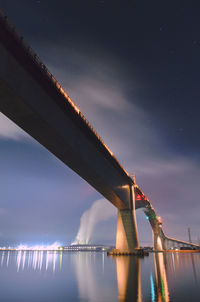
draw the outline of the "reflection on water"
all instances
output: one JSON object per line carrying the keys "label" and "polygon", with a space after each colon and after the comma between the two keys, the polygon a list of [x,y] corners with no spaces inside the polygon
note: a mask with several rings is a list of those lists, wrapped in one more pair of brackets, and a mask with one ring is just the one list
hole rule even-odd
{"label": "reflection on water", "polygon": [[[200,255],[191,253],[155,253],[154,256],[155,274],[155,278],[153,278],[152,274],[150,275],[151,291],[151,298],[152,302],[166,302],[173,301],[176,297],[176,301],[187,301],[187,293],[185,293],[185,289],[193,291],[194,296],[198,300],[196,292],[200,293],[197,286],[198,284],[198,279],[200,276]],[[169,283],[171,283],[171,287],[170,289]]]}
{"label": "reflection on water", "polygon": [[[104,253],[93,253],[85,252],[71,253],[48,251],[2,251],[0,254],[0,276],[1,280],[0,287],[1,294],[3,301],[39,301],[46,302],[58,300],[65,302],[68,296],[70,301],[107,302],[117,301],[122,302],[134,301],[137,302],[142,302],[153,301],[151,302],[187,301],[187,292],[190,291],[191,301],[198,301],[200,293],[198,285],[200,276],[200,254],[160,253],[150,254],[150,256],[143,259],[125,256],[109,257]],[[30,290],[22,293],[19,289],[24,286],[25,282]]]}
{"label": "reflection on water", "polygon": [[[169,294],[167,277],[166,270],[166,264],[167,260],[166,255],[165,253],[155,253],[154,256],[155,269],[156,281],[156,287],[154,285],[154,289],[156,288],[156,294],[154,290],[154,293],[152,291],[152,301],[165,302],[163,301],[168,302],[170,301]],[[156,300],[155,298],[156,296]],[[154,301],[153,299],[154,297]]]}
{"label": "reflection on water", "polygon": [[107,280],[106,269],[109,259],[107,257],[106,253],[84,253],[80,252],[76,254],[72,254],[71,258],[74,265],[77,281],[79,296],[80,301],[96,302],[109,301],[117,301],[117,293],[116,288],[111,282]]}
{"label": "reflection on water", "polygon": [[[140,267],[140,262],[139,258],[135,257],[116,257],[117,273],[118,288],[119,296],[119,302],[131,301],[142,302],[141,284]],[[163,258],[167,254],[160,253],[156,253],[154,256],[155,271],[156,281],[154,281],[152,273],[150,273],[151,295],[151,302],[170,302],[169,297],[168,284],[167,280],[165,263],[166,259]]]}
{"label": "reflection on water", "polygon": [[[52,270],[54,273],[57,265],[59,264],[61,270],[62,266],[62,252],[53,251],[16,251],[18,252],[13,251],[9,251],[7,252],[3,251],[1,254],[1,267],[2,267],[6,265],[8,267],[9,265],[13,266],[14,263],[17,271],[18,273],[21,269],[23,271],[25,267],[29,269],[36,270]],[[9,256],[12,255],[12,257]]]}
{"label": "reflection on water", "polygon": [[120,302],[129,301],[141,302],[142,301],[141,296],[141,288],[140,267],[140,262],[139,258],[135,257],[125,257],[121,256],[123,257],[115,257],[117,269],[117,278],[118,286],[119,300]]}

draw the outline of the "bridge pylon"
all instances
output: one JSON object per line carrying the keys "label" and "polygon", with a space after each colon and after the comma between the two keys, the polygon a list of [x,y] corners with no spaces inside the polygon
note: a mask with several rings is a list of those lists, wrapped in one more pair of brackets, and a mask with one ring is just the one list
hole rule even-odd
{"label": "bridge pylon", "polygon": [[153,231],[153,246],[155,251],[161,251],[166,250],[166,246],[165,241],[158,233]]}
{"label": "bridge pylon", "polygon": [[117,224],[116,241],[116,250],[120,253],[134,253],[136,249],[138,249],[139,245],[136,219],[135,210],[135,194],[133,188],[133,186],[130,186],[130,190],[131,198],[132,202],[131,209],[118,210]]}

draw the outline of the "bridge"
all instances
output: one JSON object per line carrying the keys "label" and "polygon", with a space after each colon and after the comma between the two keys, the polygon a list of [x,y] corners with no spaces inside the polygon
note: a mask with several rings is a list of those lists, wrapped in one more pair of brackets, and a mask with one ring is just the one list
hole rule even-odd
{"label": "bridge", "polygon": [[191,248],[198,249],[200,248],[200,246],[196,244],[190,242],[178,240],[165,235],[165,234],[162,228],[162,222],[161,217],[157,216],[155,211],[152,205],[148,199],[142,191],[136,184],[135,186],[135,209],[143,209],[143,211],[151,226],[153,231],[154,250],[158,251],[165,250],[175,249],[175,248],[179,249],[182,247],[187,247]]}
{"label": "bridge", "polygon": [[36,54],[25,41],[23,37],[19,35],[15,28],[8,20],[6,15],[0,11],[0,111],[35,139],[42,145],[91,185],[118,209],[118,216],[116,246],[117,250],[133,252],[139,247],[135,214],[135,208],[143,207],[145,212],[148,217],[154,233],[156,249],[158,239],[166,243],[171,240],[166,238],[158,225],[152,218],[154,212],[150,203],[142,192],[142,200],[135,200],[136,193],[141,191],[134,181],[121,165],[110,150],[67,94]]}

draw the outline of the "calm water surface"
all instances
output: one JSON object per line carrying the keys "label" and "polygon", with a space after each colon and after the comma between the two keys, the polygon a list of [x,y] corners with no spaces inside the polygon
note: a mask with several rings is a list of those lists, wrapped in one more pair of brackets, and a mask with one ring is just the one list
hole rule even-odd
{"label": "calm water surface", "polygon": [[143,259],[139,259],[135,257],[118,257],[114,258],[108,257],[105,253],[73,252],[69,253],[55,252],[4,252],[0,251],[0,301],[7,302],[36,302],[61,302],[65,301],[76,302],[89,302],[138,301],[150,301],[154,302],[173,301],[179,301],[183,302],[194,301],[200,301],[200,254],[182,253],[164,253],[151,254]]}

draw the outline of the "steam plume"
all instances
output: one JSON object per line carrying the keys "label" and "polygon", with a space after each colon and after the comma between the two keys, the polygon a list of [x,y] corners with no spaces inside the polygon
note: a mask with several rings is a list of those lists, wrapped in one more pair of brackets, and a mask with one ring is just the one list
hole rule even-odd
{"label": "steam plume", "polygon": [[88,244],[91,238],[93,230],[94,230],[96,224],[102,221],[106,221],[107,220],[111,217],[115,215],[116,215],[116,210],[114,206],[105,199],[103,198],[94,202],[90,208],[83,213],[80,220],[80,224],[78,232],[75,239],[72,243],[72,245],[77,244]]}

